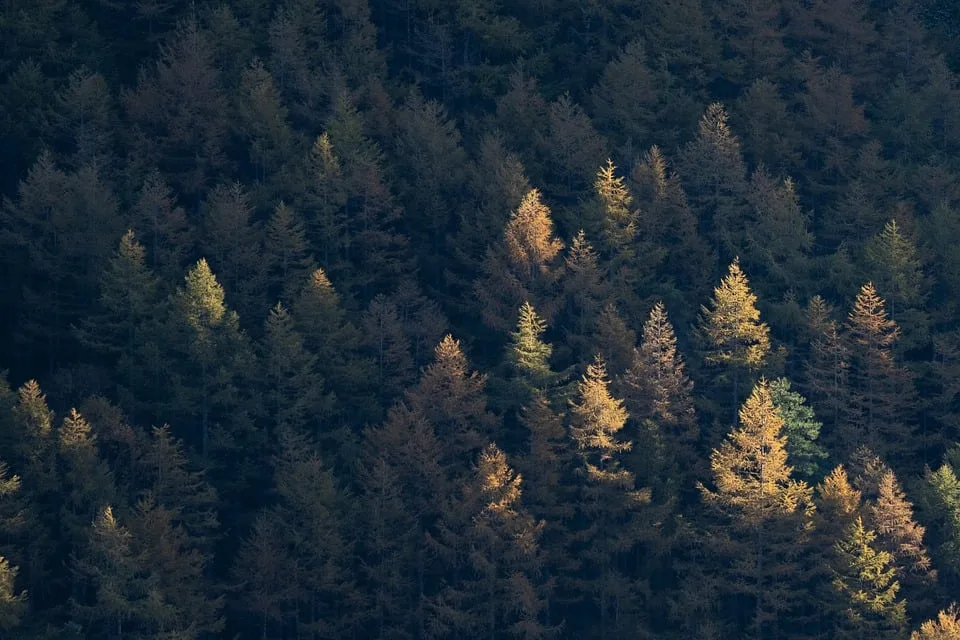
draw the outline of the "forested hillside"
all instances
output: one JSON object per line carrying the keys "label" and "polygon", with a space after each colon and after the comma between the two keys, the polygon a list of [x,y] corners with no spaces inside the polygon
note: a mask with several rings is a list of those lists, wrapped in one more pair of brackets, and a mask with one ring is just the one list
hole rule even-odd
{"label": "forested hillside", "polygon": [[960,4],[943,0],[4,0],[0,13],[0,638],[39,640],[172,640],[743,639],[958,640],[960,634],[960,423]]}

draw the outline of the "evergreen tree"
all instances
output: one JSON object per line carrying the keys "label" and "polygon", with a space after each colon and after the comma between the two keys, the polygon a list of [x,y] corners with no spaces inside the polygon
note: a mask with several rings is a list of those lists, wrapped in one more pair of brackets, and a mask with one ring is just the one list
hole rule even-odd
{"label": "evergreen tree", "polygon": [[564,258],[564,270],[562,284],[565,306],[562,314],[557,320],[558,326],[562,327],[566,335],[566,341],[574,351],[577,360],[583,360],[591,357],[592,338],[596,331],[598,315],[607,302],[612,299],[611,287],[605,271],[593,246],[587,238],[585,232],[581,229],[574,238]]}
{"label": "evergreen tree", "polygon": [[810,354],[804,363],[805,387],[819,414],[825,419],[831,438],[835,438],[849,410],[849,349],[841,333],[837,322],[829,317],[831,310],[822,298],[815,296],[807,306],[807,329],[811,336],[810,343]]}
{"label": "evergreen tree", "polygon": [[110,470],[100,457],[96,445],[96,437],[87,421],[73,408],[64,419],[58,431],[58,452],[62,469],[60,491],[62,496],[60,524],[64,541],[68,548],[76,549],[82,543],[88,526],[96,517],[99,509],[105,504],[109,504],[115,500],[115,488]]}
{"label": "evergreen tree", "polygon": [[291,304],[307,280],[316,268],[303,225],[294,211],[281,202],[275,209],[265,228],[262,262],[264,274],[264,290],[271,300],[278,299],[287,305]]}
{"label": "evergreen tree", "polygon": [[176,204],[175,196],[158,170],[153,169],[146,176],[130,212],[131,224],[138,237],[145,243],[147,262],[154,273],[159,275],[168,282],[179,276],[182,268],[186,266],[188,253],[192,251],[195,242],[194,231],[187,219],[184,209]]}
{"label": "evergreen tree", "polygon": [[919,305],[923,300],[924,277],[914,244],[903,235],[896,219],[892,219],[885,225],[883,230],[869,242],[865,249],[866,258],[880,290],[884,294],[889,307],[890,319],[896,321],[897,313]]}
{"label": "evergreen tree", "polygon": [[770,383],[771,397],[784,422],[784,432],[787,438],[787,447],[790,463],[796,473],[805,479],[809,480],[820,476],[820,466],[828,457],[826,450],[817,443],[822,425],[817,419],[811,407],[807,405],[804,397],[791,389],[791,382],[786,378],[778,378]]}
{"label": "evergreen tree", "polygon": [[543,394],[555,391],[562,376],[551,369],[550,361],[553,350],[550,344],[541,339],[548,326],[529,302],[525,302],[520,307],[516,330],[511,335],[506,358],[512,367],[523,391],[524,400],[531,398],[536,394]]}
{"label": "evergreen tree", "polygon": [[925,443],[921,443],[916,448],[901,445],[905,427],[912,432],[912,425],[905,424],[909,409],[915,399],[912,382],[907,371],[896,365],[892,349],[900,334],[899,326],[888,317],[883,299],[879,297],[872,284],[868,283],[861,288],[848,319],[847,326],[851,357],[851,414],[839,441],[841,451],[851,451],[854,442],[867,445],[884,459],[901,461],[911,459]]}
{"label": "evergreen tree", "polygon": [[877,534],[865,528],[862,518],[858,517],[848,530],[846,537],[835,545],[838,567],[833,586],[844,600],[846,623],[836,633],[837,638],[863,638],[868,634],[874,637],[893,638],[901,636],[906,625],[905,602],[896,598],[901,584],[895,579],[896,571],[891,565],[893,559],[889,553],[877,550],[873,545]]}

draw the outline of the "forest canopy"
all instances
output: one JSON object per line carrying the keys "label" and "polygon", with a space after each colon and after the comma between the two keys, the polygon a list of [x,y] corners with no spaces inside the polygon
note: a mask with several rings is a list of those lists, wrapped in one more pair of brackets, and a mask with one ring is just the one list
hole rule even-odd
{"label": "forest canopy", "polygon": [[960,626],[960,16],[950,0],[575,1],[571,0],[8,0],[0,5],[0,637],[26,640],[401,639],[957,639]]}

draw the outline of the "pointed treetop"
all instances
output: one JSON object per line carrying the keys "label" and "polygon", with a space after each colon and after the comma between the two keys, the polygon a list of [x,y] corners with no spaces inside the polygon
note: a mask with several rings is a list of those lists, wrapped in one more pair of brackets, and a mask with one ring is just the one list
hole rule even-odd
{"label": "pointed treetop", "polygon": [[888,318],[884,301],[877,292],[871,281],[862,286],[856,298],[853,308],[849,314],[848,323],[855,341],[886,347],[892,346],[899,337],[900,331],[896,322]]}
{"label": "pointed treetop", "polygon": [[45,436],[52,432],[54,413],[48,408],[46,397],[42,392],[37,380],[31,379],[18,389],[18,403],[15,410],[17,415],[31,433],[32,436]]}
{"label": "pointed treetop", "polygon": [[75,448],[92,446],[96,440],[90,425],[82,415],[73,407],[64,419],[58,433],[59,440],[61,447]]}
{"label": "pointed treetop", "polygon": [[957,604],[953,602],[948,609],[939,612],[936,620],[930,620],[923,623],[918,631],[914,631],[911,636],[910,640],[955,640],[960,637],[960,609],[958,609]]}
{"label": "pointed treetop", "polygon": [[446,334],[434,350],[434,362],[430,367],[441,367],[465,374],[468,367],[466,357],[463,352],[460,345],[460,341],[453,338],[452,334]]}
{"label": "pointed treetop", "polygon": [[612,397],[609,391],[609,382],[603,357],[598,354],[587,368],[578,385],[578,392],[575,400],[571,400],[571,410],[574,420],[571,433],[579,448],[600,450],[606,456],[613,452],[630,450],[632,443],[615,440],[614,435],[624,427],[628,414],[621,400]]}
{"label": "pointed treetop", "polygon": [[218,282],[205,258],[201,258],[185,277],[185,287],[181,292],[181,298],[184,303],[185,318],[190,325],[199,331],[219,325],[222,321],[226,313],[225,296],[223,288]]}
{"label": "pointed treetop", "polygon": [[852,486],[849,480],[848,475],[843,465],[837,465],[818,487],[817,491],[820,498],[821,509],[832,516],[842,518],[851,517],[859,511],[862,503],[862,494]]}
{"label": "pointed treetop", "polygon": [[511,343],[507,357],[520,374],[525,377],[534,388],[542,390],[556,377],[550,369],[549,362],[552,352],[552,346],[541,339],[547,327],[546,322],[538,316],[533,306],[528,302],[524,302],[520,308],[516,331],[511,334]]}
{"label": "pointed treetop", "polygon": [[505,242],[511,262],[518,267],[542,267],[550,263],[563,248],[563,243],[554,236],[553,223],[549,209],[541,200],[540,190],[532,189],[524,197],[505,229]]}
{"label": "pointed treetop", "polygon": [[702,318],[701,324],[712,348],[707,360],[719,363],[727,363],[757,369],[762,366],[770,350],[769,326],[760,321],[760,313],[756,306],[757,297],[751,290],[746,276],[740,267],[739,258],[735,258],[729,268],[728,273],[716,288],[709,308],[701,306]]}

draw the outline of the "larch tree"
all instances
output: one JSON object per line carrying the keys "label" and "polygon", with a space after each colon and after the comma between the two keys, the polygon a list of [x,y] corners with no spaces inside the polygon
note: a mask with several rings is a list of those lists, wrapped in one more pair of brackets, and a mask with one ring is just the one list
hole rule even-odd
{"label": "larch tree", "polygon": [[73,408],[64,419],[57,432],[58,444],[58,455],[62,472],[60,491],[62,495],[60,506],[60,522],[62,539],[70,550],[82,546],[87,528],[94,519],[102,505],[114,502],[117,496],[111,471],[99,455],[96,436],[92,431],[90,424]]}
{"label": "larch tree", "polygon": [[677,339],[663,302],[657,302],[644,323],[640,347],[633,349],[631,364],[619,381],[619,387],[636,433],[633,438],[637,445],[631,455],[632,469],[645,482],[653,480],[660,470],[657,463],[665,458],[668,465],[687,478],[698,478],[703,470],[698,450],[700,431],[692,397],[693,383],[686,374],[683,358],[677,349]]}
{"label": "larch tree", "polygon": [[876,533],[865,528],[862,517],[857,517],[848,530],[845,537],[835,545],[837,569],[833,585],[841,599],[840,606],[845,614],[845,623],[837,629],[835,637],[844,639],[862,638],[868,636],[883,638],[895,638],[904,633],[906,625],[906,612],[905,601],[897,599],[900,585],[896,578],[896,569],[892,566],[892,557],[888,552],[875,549]]}
{"label": "larch tree", "polygon": [[147,263],[152,270],[166,281],[170,281],[179,276],[195,243],[195,231],[190,224],[183,208],[177,204],[175,195],[158,170],[153,169],[146,176],[129,213],[132,227],[145,246]]}
{"label": "larch tree", "polygon": [[315,269],[304,281],[292,308],[292,315],[296,329],[300,332],[307,350],[316,357],[316,370],[339,400],[338,408],[351,407],[351,412],[337,415],[339,421],[360,426],[379,417],[376,395],[375,361],[362,353],[362,334],[347,315],[341,297],[323,269]]}
{"label": "larch tree", "polygon": [[537,313],[532,305],[525,301],[520,307],[515,331],[511,333],[506,358],[513,369],[524,392],[525,400],[535,394],[553,392],[560,381],[560,375],[552,370],[550,362],[553,352],[552,344],[545,342],[542,338],[547,329],[546,323]]}
{"label": "larch tree", "polygon": [[484,323],[495,331],[508,332],[516,309],[525,301],[535,305],[549,322],[553,314],[552,288],[557,278],[555,261],[563,248],[563,243],[555,237],[550,210],[542,201],[540,191],[533,189],[527,193],[507,224],[500,241],[490,247],[482,271],[483,275],[475,282],[475,291]]}
{"label": "larch tree", "polygon": [[864,444],[884,459],[901,461],[910,460],[919,453],[924,443],[908,445],[901,444],[906,433],[910,432],[912,426],[905,420],[916,396],[909,373],[895,362],[893,347],[900,335],[899,325],[888,317],[884,301],[869,282],[860,289],[846,323],[847,337],[851,358],[850,378],[851,382],[851,414],[840,435],[840,452],[850,452],[858,442]]}
{"label": "larch tree", "polygon": [[883,293],[888,304],[891,320],[897,321],[898,312],[917,306],[923,301],[924,287],[924,278],[921,264],[915,244],[905,236],[895,218],[887,222],[882,231],[869,241],[865,249],[865,256],[873,274],[879,291]]}
{"label": "larch tree", "polygon": [[960,479],[953,465],[944,462],[937,470],[927,469],[924,478],[924,490],[921,495],[923,510],[935,541],[935,557],[944,574],[948,574],[955,582],[960,575]]}
{"label": "larch tree", "polygon": [[499,423],[497,417],[488,410],[485,390],[486,376],[470,370],[468,362],[459,342],[448,334],[435,349],[433,362],[425,368],[418,383],[406,393],[406,401],[416,411],[420,412],[432,425],[444,451],[440,459],[451,480],[462,479],[469,470],[469,462],[496,433]]}
{"label": "larch tree", "polygon": [[10,563],[5,557],[0,556],[0,630],[10,631],[19,625],[26,611],[27,595],[26,591],[17,591],[15,587],[18,572],[18,568]]}
{"label": "larch tree", "polygon": [[702,306],[699,329],[705,341],[705,358],[708,363],[726,368],[732,375],[732,399],[734,408],[739,404],[739,383],[741,375],[746,372],[755,372],[763,366],[770,352],[770,334],[768,325],[760,321],[760,313],[756,306],[757,297],[751,290],[746,276],[740,266],[739,259],[734,259],[721,283],[714,290],[714,294],[708,306]]}
{"label": "larch tree", "polygon": [[623,560],[641,539],[650,538],[642,513],[652,498],[650,489],[636,490],[634,474],[624,468],[621,461],[622,455],[631,449],[632,443],[618,438],[629,416],[622,402],[610,394],[605,362],[598,355],[587,368],[570,403],[569,416],[569,432],[576,449],[577,472],[581,479],[574,521],[568,532],[568,552],[580,560],[560,592],[565,597],[572,597],[586,606],[582,619],[600,627],[601,637],[632,637],[641,628],[644,610],[642,594],[644,590],[643,578],[632,576],[622,568]]}
{"label": "larch tree", "polygon": [[384,295],[377,295],[369,304],[361,319],[362,343],[366,352],[373,360],[375,388],[382,407],[389,407],[415,379],[415,370],[410,342],[404,331],[397,305]]}
{"label": "larch tree", "polygon": [[160,320],[164,311],[159,291],[159,280],[146,263],[145,250],[132,231],[127,231],[121,239],[117,250],[100,275],[100,291],[98,309],[83,319],[75,330],[75,335],[82,345],[93,353],[113,364],[120,380],[118,394],[125,403],[134,407],[151,398],[155,399],[158,388],[156,379],[160,374],[156,355],[159,348]]}
{"label": "larch tree", "polygon": [[269,300],[279,300],[289,306],[296,298],[307,279],[316,269],[304,226],[296,212],[281,201],[275,208],[264,229],[264,241],[261,268],[264,281],[262,286]]}
{"label": "larch tree", "polygon": [[918,631],[914,631],[911,635],[910,640],[952,640],[960,636],[960,612],[954,603],[948,608],[938,613],[936,620],[929,620],[924,622]]}
{"label": "larch tree", "polygon": [[522,478],[511,469],[503,452],[495,444],[488,444],[479,455],[473,477],[467,478],[454,505],[445,511],[438,526],[437,553],[449,566],[450,574],[437,595],[430,603],[430,637],[442,638],[477,637],[495,638],[518,637],[543,637],[548,635],[547,612],[551,582],[544,573],[544,558],[537,545],[544,523],[535,521],[520,503]]}
{"label": "larch tree", "polygon": [[[278,303],[271,310],[265,324],[264,339],[261,348],[261,360],[263,367],[266,409],[276,432],[288,429],[325,440],[330,434],[324,432],[323,426],[329,426],[329,419],[336,401],[335,397],[325,390],[325,382],[316,369],[316,357],[305,348],[303,338],[295,327],[293,319],[282,304]],[[334,443],[323,441],[327,456],[331,460],[340,453],[338,445],[343,444],[334,438]]]}
{"label": "larch tree", "polygon": [[636,333],[628,326],[616,303],[608,302],[600,311],[596,317],[594,334],[592,337],[593,351],[601,354],[608,365],[611,376],[616,377],[622,375],[630,365],[632,352],[637,343]]}
{"label": "larch tree", "polygon": [[282,170],[284,162],[290,158],[295,139],[289,120],[289,113],[278,90],[273,76],[260,60],[256,59],[243,71],[237,97],[235,132],[246,142],[248,158],[255,171],[255,178],[259,183],[276,184],[276,174]]}
{"label": "larch tree", "polygon": [[768,382],[761,380],[741,408],[739,423],[710,458],[714,489],[700,485],[705,504],[720,518],[722,535],[716,541],[718,552],[732,563],[728,572],[719,577],[724,597],[747,597],[753,606],[753,614],[747,618],[740,632],[758,639],[772,634],[802,607],[799,558],[808,529],[813,508],[812,491],[805,483],[790,479],[792,469],[787,463],[787,439],[783,432],[783,419],[773,402]]}
{"label": "larch tree", "polygon": [[633,206],[633,198],[626,185],[624,177],[616,175],[616,167],[610,159],[597,173],[594,183],[594,190],[601,206],[602,215],[600,227],[597,231],[602,242],[602,249],[606,259],[611,262],[611,271],[618,282],[624,285],[635,284],[635,274],[628,273],[635,260],[634,250],[633,246],[638,234],[637,220],[640,214]]}
{"label": "larch tree", "polygon": [[849,349],[836,321],[830,317],[832,309],[820,296],[816,296],[809,301],[806,313],[807,329],[810,335],[810,353],[804,363],[804,388],[816,408],[818,413],[825,421],[829,431],[830,438],[835,438],[849,410]]}
{"label": "larch tree", "polygon": [[563,300],[563,313],[557,317],[557,325],[561,327],[566,335],[566,342],[575,353],[576,359],[585,360],[592,357],[592,338],[596,331],[597,316],[606,303],[612,300],[613,291],[606,271],[593,245],[582,228],[574,237],[564,257],[562,282]]}
{"label": "larch tree", "polygon": [[310,245],[316,252],[317,259],[331,272],[339,273],[346,257],[345,250],[346,207],[348,200],[348,192],[343,173],[342,163],[333,147],[329,134],[324,133],[316,138],[310,150],[304,157],[300,171],[303,185],[295,204],[302,213]]}

